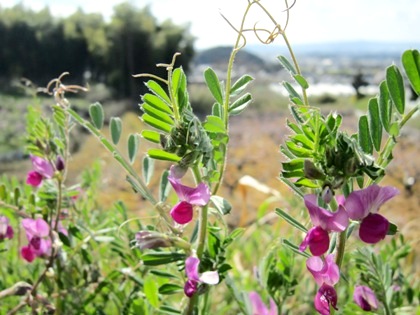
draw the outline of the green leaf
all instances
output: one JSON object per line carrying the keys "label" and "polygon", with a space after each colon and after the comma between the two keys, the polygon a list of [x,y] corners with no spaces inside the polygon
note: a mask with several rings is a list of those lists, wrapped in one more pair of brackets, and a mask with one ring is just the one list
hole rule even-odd
{"label": "green leaf", "polygon": [[360,146],[365,153],[372,154],[373,150],[370,134],[369,132],[368,119],[366,115],[362,115],[359,119],[358,140]]}
{"label": "green leaf", "polygon": [[163,172],[162,173],[159,186],[159,199],[161,202],[165,202],[168,196],[170,191],[170,187],[168,178],[169,172],[170,171],[166,170]]}
{"label": "green leaf", "polygon": [[372,142],[376,151],[379,152],[381,147],[382,133],[382,126],[381,126],[379,110],[378,102],[377,98],[372,98],[369,100],[368,107],[368,119],[369,129],[371,137]]}
{"label": "green leaf", "polygon": [[299,247],[288,240],[286,239],[282,239],[282,244],[291,250],[295,253],[300,255],[306,258],[312,257],[311,256],[311,255],[305,252],[299,250]]}
{"label": "green leaf", "polygon": [[402,76],[399,69],[394,64],[386,69],[386,80],[389,92],[390,97],[397,110],[400,114],[404,114],[405,104],[405,92],[403,80]]}
{"label": "green leaf", "polygon": [[231,96],[236,96],[242,93],[248,85],[248,84],[254,80],[254,78],[249,75],[246,74],[239,78],[233,85],[230,90]]}
{"label": "green leaf", "polygon": [[224,215],[229,214],[232,209],[232,205],[225,199],[219,196],[212,195],[210,199],[215,207],[220,213],[222,215]]}
{"label": "green leaf", "polygon": [[276,208],[275,211],[275,213],[285,220],[287,222],[296,228],[300,230],[305,233],[307,233],[308,229],[291,216],[281,209],[280,208]]}
{"label": "green leaf", "polygon": [[104,113],[103,108],[101,104],[97,102],[98,103],[91,104],[89,108],[89,113],[92,121],[94,125],[97,129],[101,129],[103,127],[104,119]]}
{"label": "green leaf", "polygon": [[205,80],[208,87],[210,91],[215,99],[219,104],[223,104],[223,98],[222,89],[218,78],[217,75],[212,68],[207,68],[204,73]]}
{"label": "green leaf", "polygon": [[296,81],[303,89],[307,89],[309,88],[309,84],[308,83],[304,77],[298,74],[297,74],[293,76]]}
{"label": "green leaf", "polygon": [[110,121],[110,131],[113,143],[116,145],[117,145],[120,139],[121,134],[122,130],[122,122],[120,118],[118,117],[112,117]]}
{"label": "green leaf", "polygon": [[286,145],[289,151],[295,155],[297,157],[302,158],[313,157],[313,153],[312,150],[305,149],[290,141],[288,141],[287,140]]}
{"label": "green leaf", "polygon": [[175,294],[178,293],[183,292],[183,287],[176,284],[169,283],[165,283],[167,284],[163,284],[160,288],[159,286],[159,293],[165,295]]}
{"label": "green leaf", "polygon": [[138,150],[139,146],[139,142],[138,135],[136,134],[130,134],[128,140],[128,154],[131,165],[132,164],[134,163]]}
{"label": "green leaf", "polygon": [[142,163],[143,169],[143,176],[144,180],[147,185],[149,184],[153,174],[154,170],[154,160],[150,158],[147,156],[146,155],[143,159],[143,165]]}
{"label": "green leaf", "polygon": [[155,308],[159,307],[159,300],[157,284],[156,285],[155,279],[152,278],[154,277],[149,276],[144,280],[143,289],[146,297],[150,304]]}
{"label": "green leaf", "polygon": [[178,315],[182,313],[178,310],[172,307],[165,305],[166,306],[161,306],[159,309],[159,314],[161,313],[171,315]]}
{"label": "green leaf", "polygon": [[307,149],[312,150],[314,149],[314,144],[309,138],[304,135],[300,134],[299,134],[291,137],[291,140],[295,143]]}
{"label": "green leaf", "polygon": [[293,75],[296,75],[297,73],[294,67],[289,61],[286,57],[279,55],[277,58],[283,67],[287,70]]}
{"label": "green leaf", "polygon": [[382,81],[379,87],[379,95],[378,102],[381,121],[383,127],[389,134],[390,125],[391,121],[392,107],[391,101],[390,101],[388,89],[386,81]]}
{"label": "green leaf", "polygon": [[303,172],[304,164],[304,159],[294,159],[292,160],[287,162],[283,162],[282,165],[282,169],[286,171],[292,171],[299,170]]}
{"label": "green leaf", "polygon": [[171,102],[169,97],[160,84],[153,80],[149,80],[145,85],[147,86],[150,91],[160,98],[166,103],[169,105]]}
{"label": "green leaf", "polygon": [[295,98],[302,102],[303,102],[300,96],[296,91],[291,84],[285,81],[282,84],[286,89],[289,95],[290,99],[294,99]]}
{"label": "green leaf", "polygon": [[172,110],[166,102],[157,96],[152,94],[146,93],[148,94],[146,94],[142,96],[143,104],[141,104],[141,108],[145,104],[147,104],[159,111],[163,112],[169,115],[173,115],[173,111]]}
{"label": "green leaf", "polygon": [[230,105],[229,110],[230,115],[237,115],[241,113],[252,101],[252,97],[250,93],[246,93],[246,94],[238,99],[232,104]]}
{"label": "green leaf", "polygon": [[142,120],[149,125],[159,130],[163,131],[167,133],[170,133],[172,126],[171,124],[168,124],[148,114],[143,114],[141,117]]}
{"label": "green leaf", "polygon": [[174,162],[178,162],[182,159],[175,154],[174,154],[166,152],[160,149],[149,149],[147,153],[150,157],[154,159],[168,161]]}
{"label": "green leaf", "polygon": [[185,260],[185,254],[168,252],[151,252],[141,255],[141,259],[146,266],[154,266],[171,263],[176,261]]}
{"label": "green leaf", "polygon": [[167,114],[147,104],[143,104],[142,106],[142,110],[146,113],[158,120],[163,122],[167,124],[174,125],[174,122],[172,118]]}
{"label": "green leaf", "polygon": [[216,102],[216,104],[215,102],[212,108],[212,115],[214,116],[218,116],[216,117],[222,118],[223,114],[222,115],[223,111],[222,105]]}
{"label": "green leaf", "polygon": [[415,91],[417,95],[420,95],[420,54],[418,50],[407,50],[403,53],[402,58],[402,63],[406,74],[414,91]]}
{"label": "green leaf", "polygon": [[207,115],[206,121],[203,126],[204,127],[206,131],[213,133],[226,133],[226,131],[225,126],[223,121],[220,117],[216,116],[213,116],[209,115],[208,117]]}
{"label": "green leaf", "polygon": [[311,180],[306,178],[301,178],[295,182],[295,185],[298,187],[302,187],[315,188],[319,188],[320,186]]}
{"label": "green leaf", "polygon": [[158,132],[149,130],[144,130],[141,132],[141,136],[145,139],[151,142],[160,144],[160,134]]}

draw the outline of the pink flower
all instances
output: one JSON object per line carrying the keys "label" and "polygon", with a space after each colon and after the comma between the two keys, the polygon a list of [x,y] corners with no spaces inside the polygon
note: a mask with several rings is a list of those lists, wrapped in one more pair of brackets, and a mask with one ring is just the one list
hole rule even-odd
{"label": "pink flower", "polygon": [[382,187],[376,185],[372,185],[364,189],[352,192],[347,198],[344,205],[351,219],[361,221],[359,232],[359,236],[362,241],[373,245],[386,237],[389,227],[389,221],[381,215],[377,213],[379,209],[384,203],[398,194],[400,192],[395,188],[390,186]]}
{"label": "pink flower", "polygon": [[23,258],[29,262],[31,262],[37,257],[41,257],[50,253],[51,247],[51,241],[49,238],[50,227],[44,220],[39,218],[39,219],[22,219],[22,225],[25,230],[26,234],[29,244],[21,248],[21,254]]}
{"label": "pink flower", "polygon": [[270,308],[266,307],[266,306],[263,302],[260,296],[257,292],[253,291],[249,293],[249,299],[251,303],[252,307],[252,315],[277,315],[277,306],[272,298],[270,298]]}
{"label": "pink flower", "polygon": [[331,306],[335,309],[337,310],[336,306],[337,302],[337,294],[334,288],[334,287],[324,283],[319,289],[315,297],[314,302],[315,309],[317,310],[319,314],[324,315],[329,315],[331,310]]}
{"label": "pink flower", "polygon": [[193,217],[193,205],[204,206],[209,202],[210,198],[210,191],[208,187],[205,183],[201,183],[195,188],[189,187],[181,184],[179,175],[177,173],[175,166],[172,166],[170,170],[170,174],[168,178],[171,184],[178,196],[180,200],[172,209],[170,213],[175,222],[181,224],[185,224],[191,221]]}
{"label": "pink flower", "polygon": [[33,170],[29,172],[28,171],[26,183],[35,187],[39,186],[44,178],[48,179],[53,177],[54,173],[54,169],[52,165],[46,160],[42,158],[37,156],[31,155],[30,158],[31,158]]}
{"label": "pink flower", "polygon": [[378,308],[378,302],[375,294],[369,287],[365,286],[356,286],[354,292],[353,298],[357,305],[363,309],[364,311],[368,311],[375,310]]}
{"label": "pink flower", "polygon": [[200,261],[197,257],[191,256],[186,259],[185,266],[186,274],[188,279],[184,287],[184,292],[188,297],[192,297],[197,291],[199,283],[204,283],[214,285],[219,282],[219,276],[217,271],[209,271],[205,272],[200,275],[198,270],[199,268]]}
{"label": "pink flower", "polygon": [[342,232],[347,228],[349,221],[348,216],[343,206],[340,205],[336,212],[331,212],[318,206],[317,203],[317,197],[315,194],[305,195],[304,200],[314,227],[309,230],[305,238],[299,247],[301,251],[304,251],[308,246],[312,254],[316,256],[321,256],[329,249],[329,232],[333,231],[338,232]]}
{"label": "pink flower", "polygon": [[0,216],[0,241],[2,241],[6,238],[10,239],[13,238],[14,233],[13,229],[9,224],[9,220],[8,218],[4,216]]}
{"label": "pink flower", "polygon": [[326,255],[325,262],[321,257],[313,256],[307,259],[306,265],[308,270],[310,271],[318,285],[322,285],[324,283],[333,286],[338,282],[340,277],[340,273],[338,265],[334,261],[334,257],[332,254]]}

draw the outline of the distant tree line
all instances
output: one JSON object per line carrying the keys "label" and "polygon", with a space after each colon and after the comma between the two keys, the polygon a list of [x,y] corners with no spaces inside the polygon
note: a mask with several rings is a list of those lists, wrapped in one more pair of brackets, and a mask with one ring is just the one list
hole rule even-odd
{"label": "distant tree line", "polygon": [[48,8],[35,12],[19,5],[9,8],[0,8],[0,89],[4,89],[11,80],[25,77],[40,85],[46,84],[50,79],[58,77],[62,72],[69,71],[73,82],[101,82],[111,88],[115,97],[122,98],[138,96],[143,85],[131,77],[134,73],[150,73],[165,75],[165,69],[155,67],[157,63],[170,63],[175,52],[180,52],[181,56],[176,59],[188,73],[188,66],[194,54],[193,39],[189,32],[188,25],[183,26],[175,25],[170,19],[159,24],[148,7],[140,9],[128,3],[122,3],[114,8],[113,16],[106,22],[101,14],[84,13],[81,9],[66,18],[54,18]]}

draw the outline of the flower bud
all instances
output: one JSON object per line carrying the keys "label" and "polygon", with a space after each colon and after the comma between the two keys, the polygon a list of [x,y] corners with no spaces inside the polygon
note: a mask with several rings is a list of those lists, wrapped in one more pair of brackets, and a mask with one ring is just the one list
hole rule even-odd
{"label": "flower bud", "polygon": [[325,178],[325,176],[323,172],[317,168],[313,162],[309,160],[305,160],[304,163],[304,174],[306,178],[311,179],[321,179]]}
{"label": "flower bud", "polygon": [[365,286],[356,286],[354,292],[353,298],[357,305],[365,311],[377,310],[378,306],[378,302],[375,294],[369,287]]}
{"label": "flower bud", "polygon": [[55,166],[57,171],[60,171],[64,170],[65,166],[64,159],[60,156],[58,156],[56,161]]}
{"label": "flower bud", "polygon": [[327,204],[329,204],[334,196],[334,192],[329,186],[325,186],[322,191],[321,193],[321,197],[323,201]]}
{"label": "flower bud", "polygon": [[148,249],[153,249],[163,247],[168,247],[172,246],[172,243],[170,239],[165,235],[157,232],[144,230],[139,232],[137,232],[135,237],[136,237],[137,244],[141,250]]}

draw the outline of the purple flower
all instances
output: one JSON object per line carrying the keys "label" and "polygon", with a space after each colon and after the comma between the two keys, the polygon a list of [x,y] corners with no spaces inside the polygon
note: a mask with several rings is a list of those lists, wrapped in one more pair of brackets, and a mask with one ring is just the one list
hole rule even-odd
{"label": "purple flower", "polygon": [[184,292],[188,297],[192,297],[193,294],[197,292],[199,282],[200,283],[204,283],[214,285],[219,282],[219,276],[217,271],[209,271],[205,272],[200,275],[198,270],[200,261],[197,257],[191,256],[186,259],[185,266],[186,274],[188,279],[184,287]]}
{"label": "purple flower", "polygon": [[270,308],[266,307],[266,306],[263,302],[260,296],[257,292],[253,291],[249,293],[249,299],[251,303],[252,307],[252,315],[277,315],[277,306],[272,298],[270,298]]}
{"label": "purple flower", "polygon": [[319,314],[324,315],[329,315],[331,310],[331,306],[335,309],[337,310],[336,303],[337,305],[337,294],[334,288],[334,287],[324,283],[319,289],[315,297],[314,302],[315,308],[318,312]]}
{"label": "purple flower", "polygon": [[44,220],[39,218],[39,219],[22,219],[22,225],[25,230],[26,234],[29,244],[21,248],[21,254],[23,258],[29,262],[31,262],[37,257],[41,257],[49,253],[51,249],[51,240],[49,239],[50,227]]}
{"label": "purple flower", "polygon": [[378,306],[378,302],[375,294],[369,287],[365,286],[356,286],[354,292],[353,298],[357,305],[365,311],[377,310]]}
{"label": "purple flower", "polygon": [[0,241],[2,241],[6,238],[10,239],[13,238],[14,233],[13,229],[9,224],[9,220],[8,218],[4,216],[0,216]]}
{"label": "purple flower", "polygon": [[208,187],[205,183],[201,183],[195,188],[189,187],[181,184],[179,175],[177,173],[175,166],[172,166],[170,170],[170,174],[168,178],[171,184],[178,196],[180,200],[172,209],[170,213],[175,222],[181,224],[185,224],[191,221],[193,217],[193,205],[204,206],[209,202],[210,198],[210,191]]}
{"label": "purple flower", "polygon": [[351,219],[361,221],[359,232],[360,239],[365,242],[370,244],[374,244],[385,238],[387,234],[389,226],[389,221],[381,215],[377,213],[379,209],[384,203],[398,194],[399,192],[396,188],[389,186],[381,187],[377,185],[372,185],[364,189],[352,192],[345,201],[345,207]]}
{"label": "purple flower", "polygon": [[333,286],[338,282],[340,277],[340,273],[338,265],[334,261],[334,257],[332,254],[326,255],[325,262],[321,257],[313,256],[307,259],[306,265],[308,270],[310,271],[318,285],[322,285],[324,283]]}
{"label": "purple flower", "polygon": [[309,246],[311,253],[316,256],[321,256],[329,249],[329,232],[333,231],[338,232],[342,232],[347,228],[349,221],[348,216],[343,206],[339,205],[338,211],[332,212],[322,208],[317,205],[317,197],[315,194],[305,195],[304,200],[314,227],[310,229],[300,246],[300,250],[303,251]]}
{"label": "purple flower", "polygon": [[44,178],[48,179],[53,177],[54,173],[54,169],[52,165],[46,160],[42,158],[37,156],[31,155],[30,158],[31,158],[33,170],[29,172],[28,171],[26,183],[35,187],[39,186]]}

